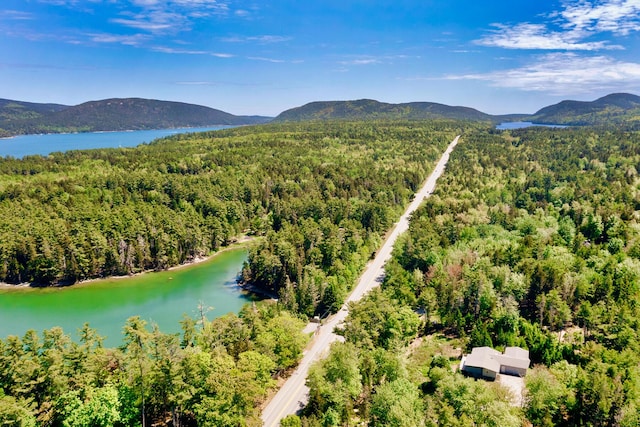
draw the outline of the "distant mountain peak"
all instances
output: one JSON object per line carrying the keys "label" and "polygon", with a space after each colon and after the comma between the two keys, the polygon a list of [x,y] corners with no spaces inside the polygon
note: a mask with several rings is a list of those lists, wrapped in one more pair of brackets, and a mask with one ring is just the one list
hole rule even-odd
{"label": "distant mountain peak", "polygon": [[109,98],[109,99],[90,101],[72,107],[53,104],[37,104],[6,100],[0,100],[0,136],[36,133],[135,130],[186,127],[197,127],[213,125],[242,125],[268,122],[271,118],[256,116],[238,116],[208,107],[186,103],[138,98]]}
{"label": "distant mountain peak", "polygon": [[396,104],[386,103],[371,99],[357,99],[359,100],[335,101],[317,101],[284,111],[274,119],[274,122],[338,120],[402,119],[452,119],[482,121],[495,121],[496,117],[481,112],[469,107],[454,107],[442,104],[430,102],[416,102]]}
{"label": "distant mountain peak", "polygon": [[640,122],[640,97],[636,95],[627,93],[614,93],[602,97],[592,101],[579,101],[567,100],[542,108],[531,117],[532,121],[543,124],[590,125],[604,125],[626,123],[636,123]]}
{"label": "distant mountain peak", "polygon": [[614,105],[618,106],[622,108],[631,108],[634,106],[640,105],[640,96],[632,94],[626,93],[611,93],[592,102],[595,104],[605,104]]}

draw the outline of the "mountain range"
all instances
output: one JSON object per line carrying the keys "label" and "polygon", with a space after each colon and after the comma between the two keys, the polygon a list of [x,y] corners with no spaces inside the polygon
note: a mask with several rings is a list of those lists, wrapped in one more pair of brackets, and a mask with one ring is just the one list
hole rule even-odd
{"label": "mountain range", "polygon": [[417,102],[397,104],[390,104],[368,99],[350,101],[330,101],[314,102],[284,111],[274,119],[274,122],[309,121],[326,120],[365,120],[388,119],[453,119],[475,121],[507,121],[520,118],[527,115],[515,115],[493,116],[469,107],[453,106],[430,102]]}
{"label": "mountain range", "polygon": [[617,93],[608,95],[591,102],[573,101],[563,101],[557,104],[545,107],[533,114],[490,115],[469,107],[447,105],[429,102],[418,102],[398,104],[389,104],[367,99],[351,101],[314,102],[282,112],[273,122],[281,122],[317,120],[364,120],[387,119],[453,119],[496,123],[514,121],[528,121],[541,124],[584,125],[640,124],[640,97],[632,94]]}
{"label": "mountain range", "polygon": [[42,104],[0,99],[0,136],[9,136],[23,134],[131,130],[195,127],[215,125],[241,125],[265,123],[270,121],[278,122],[336,120],[427,119],[452,119],[495,123],[515,121],[528,121],[541,124],[582,125],[640,125],[640,97],[632,94],[617,93],[608,95],[591,102],[566,100],[543,108],[533,114],[490,115],[469,107],[448,105],[430,102],[418,102],[393,104],[367,99],[347,101],[328,101],[314,102],[284,111],[275,118],[260,116],[237,116],[212,108],[185,103],[134,98],[117,98],[88,102],[74,106],[55,104]]}
{"label": "mountain range", "polygon": [[575,101],[567,100],[541,109],[527,119],[533,122],[543,124],[556,124],[580,126],[589,125],[625,124],[630,125],[640,125],[640,97],[632,94],[620,93],[611,94],[590,102]]}
{"label": "mountain range", "polygon": [[55,104],[40,104],[0,99],[0,136],[46,133],[160,129],[184,127],[198,127],[214,125],[242,125],[263,123],[271,120],[271,117],[253,116],[237,116],[212,108],[185,103],[134,98],[115,98],[106,100],[92,101],[74,106]]}

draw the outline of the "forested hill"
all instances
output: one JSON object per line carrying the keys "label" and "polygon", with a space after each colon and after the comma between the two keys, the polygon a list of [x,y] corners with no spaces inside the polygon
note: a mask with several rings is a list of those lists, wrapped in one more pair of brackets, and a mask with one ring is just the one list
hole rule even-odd
{"label": "forested hill", "polygon": [[0,122],[16,120],[34,119],[40,117],[45,114],[57,112],[69,108],[67,105],[34,103],[10,100],[6,99],[0,99]]}
{"label": "forested hill", "polygon": [[[345,341],[333,344],[327,357],[311,366],[307,380],[310,403],[297,415],[286,417],[281,426],[373,425],[378,426],[640,426],[640,192],[640,131],[578,127],[566,129],[529,128],[502,132],[469,123],[407,121],[391,123],[380,121],[274,124],[193,135],[179,135],[136,148],[81,151],[0,160],[0,275],[7,280],[82,278],[162,267],[213,249],[244,229],[264,236],[254,243],[244,273],[245,279],[279,292],[279,302],[261,302],[214,320],[183,318],[180,335],[163,333],[135,316],[124,323],[122,347],[105,349],[97,332],[85,324],[76,343],[59,328],[0,339],[0,424],[28,426],[260,426],[259,411],[278,377],[297,364],[307,341],[300,318],[338,308],[380,240],[454,135],[463,134],[433,194],[413,215],[408,232],[397,242],[380,287],[350,306],[341,334]],[[478,346],[527,348],[532,363],[523,382],[523,400],[497,382],[479,381],[457,373],[461,355]]]}
{"label": "forested hill", "polygon": [[640,97],[632,94],[622,93],[608,95],[591,102],[586,102],[567,100],[544,108],[535,113],[529,120],[539,123],[575,125],[604,125],[619,124],[623,123],[628,124],[640,124]]}
{"label": "forested hill", "polygon": [[[244,231],[266,235],[265,246],[252,253],[244,278],[277,293],[283,286],[323,275],[337,276],[333,297],[326,296],[325,306],[338,294],[345,295],[348,283],[340,269],[347,268],[355,276],[374,249],[377,237],[389,228],[448,142],[460,132],[458,123],[362,123],[265,125],[168,138],[132,149],[106,149],[60,153],[45,157],[31,156],[21,160],[0,158],[0,282],[52,284],[170,267],[214,251]],[[313,284],[315,296],[297,304],[313,316],[324,293],[317,289],[326,279]],[[306,249],[299,247],[299,236],[308,236]]]}
{"label": "forested hill", "polygon": [[[640,132],[578,127],[568,129],[529,128],[505,132],[465,131],[433,193],[412,216],[408,232],[397,241],[380,287],[350,306],[342,331],[344,343],[334,343],[327,357],[310,368],[307,380],[310,402],[302,412],[303,421],[292,415],[283,425],[456,426],[640,426],[640,244],[638,176]],[[523,381],[522,399],[501,387],[505,376],[492,383],[464,377],[458,370],[461,355],[483,345],[502,350],[510,345],[528,349],[532,364]]]}
{"label": "forested hill", "polygon": [[632,94],[618,93],[608,95],[591,102],[565,100],[557,104],[545,107],[534,114],[491,115],[469,107],[453,106],[430,102],[417,102],[397,104],[384,103],[368,99],[345,101],[329,101],[313,102],[284,111],[273,120],[277,122],[317,121],[336,120],[369,120],[406,119],[410,120],[433,119],[449,119],[497,123],[515,121],[530,121],[543,124],[586,125],[640,125],[640,97]]}
{"label": "forested hill", "polygon": [[338,120],[415,119],[451,119],[492,122],[497,120],[497,116],[492,116],[469,107],[453,106],[430,102],[417,102],[397,104],[384,103],[368,99],[348,101],[332,101],[312,102],[300,107],[290,109],[283,112],[274,119],[275,122]]}
{"label": "forested hill", "polygon": [[212,108],[185,103],[134,98],[124,98],[93,101],[70,107],[56,104],[37,104],[6,100],[0,100],[0,136],[41,133],[76,132],[133,130],[216,125],[237,125],[263,123],[271,118],[256,116],[237,116]]}
{"label": "forested hill", "polygon": [[18,159],[0,158],[0,282],[67,283],[92,277],[128,274],[149,269],[161,269],[212,252],[242,232],[262,236],[254,241],[243,274],[245,280],[281,295],[278,303],[248,305],[237,315],[232,313],[210,322],[204,313],[197,321],[184,317],[181,336],[148,329],[140,318],[129,318],[123,329],[123,345],[115,349],[103,349],[100,336],[88,326],[82,327],[77,345],[58,327],[39,335],[31,330],[22,338],[12,336],[0,341],[0,425],[67,427],[94,426],[258,426],[261,405],[276,382],[274,378],[297,364],[307,341],[300,318],[338,310],[373,252],[454,136],[468,131],[473,125],[451,122],[379,122],[299,123],[240,127],[214,132],[177,135],[133,148],[81,150]]}
{"label": "forested hill", "polygon": [[[0,99],[0,137],[23,134],[131,130],[218,125],[232,125],[255,124],[271,121],[271,117],[255,116],[237,116],[212,108],[184,103],[134,98],[114,99],[86,102],[76,106],[68,106],[57,104],[40,104]],[[331,120],[363,121],[374,120],[416,120],[449,119],[493,123],[524,120],[544,124],[587,125],[640,125],[640,97],[630,94],[619,93],[608,95],[591,102],[565,100],[557,104],[545,107],[532,115],[526,114],[491,115],[469,107],[448,105],[431,102],[417,102],[394,104],[368,99],[344,101],[318,101],[284,111],[275,118],[274,122],[324,121]]]}

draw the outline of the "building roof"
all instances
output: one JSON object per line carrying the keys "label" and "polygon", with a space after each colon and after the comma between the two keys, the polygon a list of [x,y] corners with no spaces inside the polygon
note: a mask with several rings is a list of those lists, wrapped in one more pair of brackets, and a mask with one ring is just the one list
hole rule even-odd
{"label": "building roof", "polygon": [[504,352],[504,356],[510,357],[512,358],[516,358],[529,360],[529,351],[521,348],[519,347],[506,347]]}
{"label": "building roof", "polygon": [[472,349],[471,354],[467,355],[464,365],[467,366],[485,369],[498,373],[500,370],[500,364],[496,357],[502,354],[496,350],[489,347],[477,347]]}
{"label": "building roof", "polygon": [[496,350],[489,347],[477,347],[472,349],[471,353],[467,355],[464,361],[464,367],[473,367],[485,369],[495,372],[500,372],[501,365],[521,369],[527,369],[530,363],[529,354],[527,350],[517,347],[506,347],[504,355]]}
{"label": "building roof", "polygon": [[500,355],[496,357],[501,366],[505,366],[512,367],[520,369],[526,369],[529,367],[530,361],[529,359],[523,359],[505,356],[504,355]]}

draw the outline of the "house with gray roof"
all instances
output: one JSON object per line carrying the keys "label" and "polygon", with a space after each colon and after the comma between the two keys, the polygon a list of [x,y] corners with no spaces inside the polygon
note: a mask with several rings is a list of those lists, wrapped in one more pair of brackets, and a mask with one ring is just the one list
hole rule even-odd
{"label": "house with gray roof", "polygon": [[503,353],[489,347],[475,347],[470,354],[463,356],[460,365],[460,370],[467,375],[477,378],[482,378],[495,380],[498,374],[503,374],[524,377],[529,366],[530,362],[528,350],[517,347],[507,347]]}

